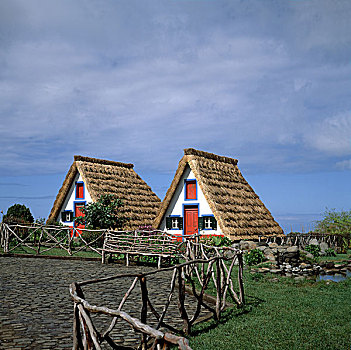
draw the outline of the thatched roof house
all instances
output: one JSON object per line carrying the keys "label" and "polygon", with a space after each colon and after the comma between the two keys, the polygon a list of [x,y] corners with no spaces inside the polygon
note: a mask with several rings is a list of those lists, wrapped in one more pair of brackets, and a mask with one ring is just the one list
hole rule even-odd
{"label": "thatched roof house", "polygon": [[[193,149],[185,149],[183,157],[180,161],[172,183],[166,194],[154,223],[154,227],[171,230],[176,234],[187,234],[196,233],[197,227],[201,234],[224,235],[233,240],[242,239],[257,239],[259,235],[281,235],[283,231],[251,187],[243,177],[237,165],[237,160]],[[196,217],[199,218],[196,224]]]}
{"label": "thatched roof house", "polygon": [[102,194],[113,194],[123,201],[124,205],[122,210],[129,219],[125,229],[136,229],[140,226],[145,225],[152,225],[154,219],[160,206],[160,200],[157,196],[133,169],[133,164],[129,164],[111,161],[80,156],[74,156],[74,161],[69,170],[52,208],[48,220],[59,221],[65,224],[72,225],[73,216],[79,216],[81,206],[91,202],[97,201]]}

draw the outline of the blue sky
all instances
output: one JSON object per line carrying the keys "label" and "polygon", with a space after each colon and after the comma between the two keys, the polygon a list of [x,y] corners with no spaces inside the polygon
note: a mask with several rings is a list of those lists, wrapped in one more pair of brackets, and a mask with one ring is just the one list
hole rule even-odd
{"label": "blue sky", "polygon": [[268,1],[174,0],[67,1],[1,0],[0,9],[0,209],[5,210],[14,203],[24,203],[30,207],[35,217],[47,217],[56,195],[75,154],[134,163],[136,170],[162,199],[171,181],[184,148],[191,147],[239,159],[239,168],[285,231],[305,229],[328,207],[349,210],[351,189],[351,2],[347,0],[282,0]]}

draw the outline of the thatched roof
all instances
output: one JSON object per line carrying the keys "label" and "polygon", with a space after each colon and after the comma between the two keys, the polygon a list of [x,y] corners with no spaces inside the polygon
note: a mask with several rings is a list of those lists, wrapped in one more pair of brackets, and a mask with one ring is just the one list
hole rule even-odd
{"label": "thatched roof", "polygon": [[257,239],[259,235],[279,235],[284,233],[279,225],[273,218],[271,214],[242,175],[237,165],[237,160],[193,149],[185,149],[183,157],[180,162],[174,178],[161,205],[160,212],[155,220],[154,227],[159,227],[187,165],[189,165],[213,213],[222,232],[231,239]]}
{"label": "thatched roof", "polygon": [[129,219],[125,229],[135,229],[142,225],[152,225],[154,219],[160,206],[160,200],[157,196],[133,169],[133,164],[129,164],[111,161],[80,156],[74,156],[74,161],[68,172],[61,188],[57,196],[50,214],[48,220],[55,220],[59,214],[62,206],[77,173],[79,172],[93,201],[97,201],[102,194],[113,194],[123,201],[124,205],[122,210]]}

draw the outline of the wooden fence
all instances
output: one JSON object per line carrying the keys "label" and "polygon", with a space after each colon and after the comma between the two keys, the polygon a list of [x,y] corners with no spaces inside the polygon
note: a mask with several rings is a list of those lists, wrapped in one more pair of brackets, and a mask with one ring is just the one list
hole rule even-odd
{"label": "wooden fence", "polygon": [[101,255],[101,248],[105,233],[105,230],[89,230],[72,228],[65,226],[47,226],[34,224],[30,225],[1,223],[0,229],[1,237],[1,248],[4,253],[12,253],[21,249],[26,253],[40,255],[57,248],[66,252],[71,256],[76,254],[84,250],[89,250]]}
{"label": "wooden fence", "polygon": [[[202,259],[191,260],[175,266],[152,271],[147,273],[118,275],[71,284],[70,291],[74,304],[73,349],[101,349],[101,345],[104,341],[114,349],[120,346],[111,334],[118,320],[123,320],[126,326],[131,325],[135,332],[141,333],[140,348],[167,349],[172,345],[177,345],[179,349],[191,350],[187,339],[182,336],[177,336],[165,331],[161,331],[160,328],[166,329],[179,334],[187,335],[191,333],[191,328],[199,319],[201,310],[206,310],[214,319],[219,320],[227,304],[227,297],[230,297],[234,304],[241,307],[244,303],[243,274],[242,252],[231,249],[227,256],[220,256],[220,250],[215,256]],[[116,289],[111,282],[122,278],[128,278],[132,281],[129,288],[120,302],[117,310],[104,306],[91,305],[85,298],[82,287],[88,285],[106,282],[110,283],[109,289]],[[170,288],[162,309],[156,310],[155,303],[159,303],[159,298],[149,292],[147,280],[153,275],[169,271]],[[131,316],[122,309],[126,301],[138,283],[140,289],[139,293],[141,302],[140,319]],[[176,296],[178,312],[178,317],[182,322],[182,329],[178,329],[172,324],[165,321],[174,294]],[[111,322],[105,331],[98,330],[91,317],[91,313],[110,316]],[[202,256],[213,254],[213,250],[199,244],[188,243],[188,252],[202,251]],[[184,299],[189,290],[195,299],[192,316]],[[232,277],[233,267],[237,264],[238,293],[235,291]],[[205,294],[210,284],[216,289],[216,297],[210,297]],[[153,316],[156,326],[152,327],[148,323],[148,309]],[[175,320],[173,313],[168,319]]]}
{"label": "wooden fence", "polygon": [[180,257],[178,248],[181,242],[177,242],[177,237],[159,230],[147,231],[138,230],[134,231],[95,230],[70,227],[66,226],[50,226],[34,224],[29,225],[21,224],[13,224],[1,223],[0,228],[0,244],[1,250],[5,253],[23,252],[37,255],[44,254],[57,248],[64,251],[71,256],[83,251],[93,251],[102,257],[102,262],[105,262],[105,253],[116,253],[125,255],[127,265],[128,265],[130,256],[151,256],[158,257],[158,266],[161,267],[161,258]]}
{"label": "wooden fence", "polygon": [[131,256],[145,256],[157,258],[158,264],[158,268],[160,268],[162,263],[162,258],[178,258],[181,256],[179,248],[181,243],[176,241],[176,237],[158,230],[154,230],[150,231],[107,231],[105,237],[102,252],[102,263],[104,263],[106,253],[115,254],[123,254],[125,257],[127,267],[129,264],[129,260]]}

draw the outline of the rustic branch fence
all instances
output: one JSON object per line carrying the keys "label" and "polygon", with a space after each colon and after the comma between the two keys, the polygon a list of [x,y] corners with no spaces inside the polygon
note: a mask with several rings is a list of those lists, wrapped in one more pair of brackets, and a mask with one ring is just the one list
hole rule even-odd
{"label": "rustic branch fence", "polygon": [[[212,249],[200,244],[187,243],[187,249],[189,253],[194,254],[195,250],[200,251],[199,255],[204,256],[215,252],[215,256],[202,259],[194,259],[175,266],[156,270],[147,273],[118,275],[71,284],[70,291],[74,304],[74,321],[73,336],[74,342],[73,349],[101,349],[101,344],[106,341],[112,348],[118,348],[118,343],[112,338],[111,333],[119,319],[132,326],[135,332],[141,333],[140,348],[167,349],[172,345],[177,345],[179,349],[190,350],[188,342],[186,338],[174,335],[166,331],[160,331],[161,327],[180,334],[187,335],[191,333],[191,327],[200,320],[201,310],[206,310],[215,320],[219,320],[227,304],[227,297],[230,297],[234,304],[241,307],[244,303],[242,251],[228,249],[226,256],[220,256],[220,251],[216,252],[217,248]],[[117,309],[101,306],[91,305],[85,298],[82,287],[91,284],[115,281],[122,278],[128,278],[133,281],[126,292]],[[157,311],[154,302],[158,303],[157,297],[149,293],[147,280],[153,275],[169,271],[170,287],[168,295],[162,309]],[[140,320],[121,310],[139,281],[141,303]],[[174,300],[173,296],[177,297],[178,317],[182,322],[182,329],[177,329],[175,325],[165,321],[170,305]],[[103,314],[112,317],[110,325],[105,331],[98,331],[89,313]],[[193,312],[191,316],[184,298],[188,291],[195,299]],[[234,284],[232,278],[234,264],[237,264],[238,294],[234,289]],[[211,297],[205,294],[212,282],[217,297]],[[154,327],[148,326],[148,309],[153,317]],[[168,319],[174,320],[173,313]]]}
{"label": "rustic branch fence", "polygon": [[44,254],[56,248],[64,251],[70,256],[75,255],[82,251],[91,251],[96,253],[102,257],[102,262],[105,262],[105,257],[106,253],[110,253],[123,254],[126,260],[126,264],[129,265],[129,260],[131,256],[151,256],[158,259],[158,267],[161,267],[162,259],[167,258],[177,259],[181,256],[178,249],[179,244],[173,236],[159,230],[147,231],[136,230],[130,231],[94,230],[63,226],[50,226],[34,224],[29,225],[21,224],[13,224],[1,223],[0,228],[1,243],[0,246],[4,253],[19,253],[20,248],[23,252],[37,255]]}
{"label": "rustic branch fence", "polygon": [[169,258],[177,259],[181,257],[179,247],[181,243],[176,241],[176,237],[159,230],[153,230],[151,231],[107,231],[105,237],[102,252],[102,263],[105,263],[105,257],[107,253],[114,254],[123,254],[125,257],[127,267],[129,265],[130,257],[141,256],[153,257],[157,259],[158,268],[160,268],[162,263],[162,259]]}
{"label": "rustic branch fence", "polygon": [[[84,250],[90,250],[102,256],[101,249],[97,247],[102,243],[105,235],[105,230],[92,230],[78,229],[65,226],[54,226],[13,224],[1,223],[0,229],[1,237],[1,248],[4,253],[18,252],[18,248],[22,248],[23,251],[38,255],[43,254],[56,248],[63,250],[71,256],[76,254]],[[92,240],[87,238],[93,236]]]}

